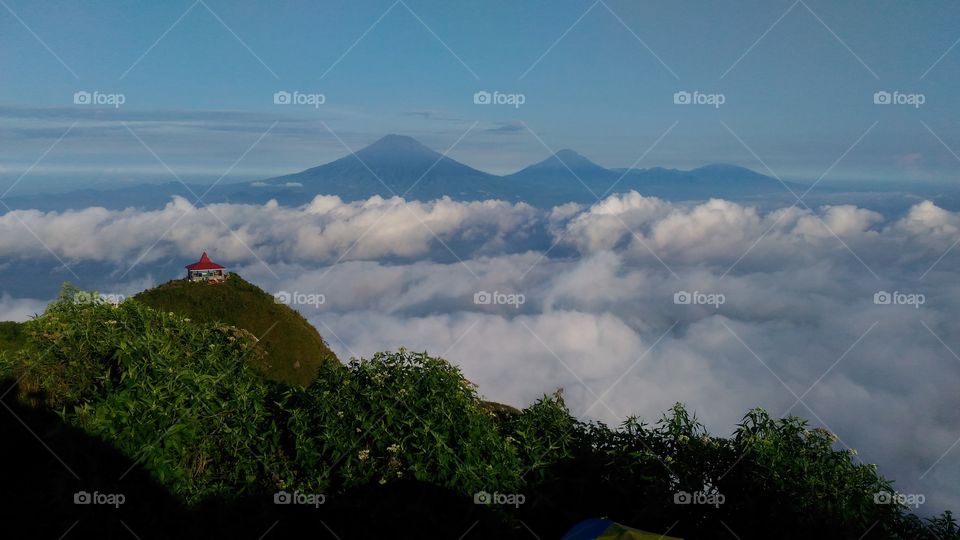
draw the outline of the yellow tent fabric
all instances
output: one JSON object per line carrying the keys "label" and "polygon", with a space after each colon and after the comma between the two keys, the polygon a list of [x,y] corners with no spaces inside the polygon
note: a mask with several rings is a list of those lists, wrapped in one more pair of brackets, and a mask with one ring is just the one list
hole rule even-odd
{"label": "yellow tent fabric", "polygon": [[563,538],[563,540],[683,540],[676,537],[671,537],[656,533],[652,533],[624,526],[607,519],[589,519],[575,525]]}

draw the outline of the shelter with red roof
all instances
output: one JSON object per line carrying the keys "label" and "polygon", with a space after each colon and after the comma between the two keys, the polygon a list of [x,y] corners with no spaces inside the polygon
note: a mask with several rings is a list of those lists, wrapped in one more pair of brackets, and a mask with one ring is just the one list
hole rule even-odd
{"label": "shelter with red roof", "polygon": [[229,275],[224,267],[214,262],[209,258],[207,253],[204,251],[199,261],[190,265],[186,266],[187,274],[187,280],[192,281],[217,282],[223,281]]}

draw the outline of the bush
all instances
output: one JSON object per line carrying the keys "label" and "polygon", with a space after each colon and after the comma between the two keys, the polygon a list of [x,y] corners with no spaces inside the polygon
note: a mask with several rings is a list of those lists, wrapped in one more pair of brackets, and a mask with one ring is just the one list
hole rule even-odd
{"label": "bush", "polygon": [[533,483],[544,480],[548,472],[548,467],[572,456],[572,448],[577,432],[577,421],[570,414],[562,398],[560,391],[551,396],[544,396],[512,418],[507,418],[504,422],[504,433],[508,441],[516,447],[522,464],[524,480]]}
{"label": "bush", "polygon": [[86,300],[94,297],[67,286],[42,316],[25,324],[30,347],[3,358],[3,375],[21,380],[21,393],[28,401],[59,411],[65,421],[109,442],[134,460],[143,462],[150,473],[188,503],[210,495],[235,497],[284,474],[279,451],[279,431],[267,415],[267,386],[248,364],[250,354],[257,354],[250,334],[232,327],[200,324],[166,313],[158,312],[132,301],[115,306]]}
{"label": "bush", "polygon": [[288,418],[287,425],[297,471],[297,483],[315,490],[340,490],[370,483],[384,483],[399,479],[416,479],[470,493],[482,490],[515,489],[518,485],[520,464],[513,446],[499,434],[493,415],[482,407],[474,386],[463,378],[459,370],[444,360],[430,357],[425,353],[411,353],[402,349],[395,353],[379,353],[369,360],[352,360],[346,368],[322,367],[316,381],[306,389],[293,388],[287,391],[281,406]]}
{"label": "bush", "polygon": [[732,471],[717,483],[729,495],[732,503],[728,513],[745,523],[743,516],[755,513],[763,516],[763,521],[792,529],[859,538],[875,523],[890,523],[902,510],[896,506],[874,504],[874,495],[880,491],[892,491],[891,483],[879,475],[875,465],[856,463],[853,450],[835,450],[836,436],[821,428],[809,429],[805,420],[795,417],[772,419],[764,410],[749,411],[733,436],[733,446],[737,456],[744,457],[731,465]]}
{"label": "bush", "polygon": [[26,339],[23,330],[23,324],[9,321],[0,321],[0,352],[5,350],[13,352],[20,348],[24,345]]}

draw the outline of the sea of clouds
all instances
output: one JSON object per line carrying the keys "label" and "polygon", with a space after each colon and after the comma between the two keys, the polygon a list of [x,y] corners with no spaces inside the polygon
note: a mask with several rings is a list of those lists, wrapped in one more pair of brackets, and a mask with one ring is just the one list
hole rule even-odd
{"label": "sea of clouds", "polygon": [[[684,205],[630,193],[608,197],[594,206],[566,205],[546,211],[503,201],[460,202],[444,199],[422,203],[377,197],[352,203],[321,195],[305,206],[219,204],[197,209],[181,198],[156,211],[88,209],[70,212],[15,211],[0,216],[0,278],[37,260],[76,269],[81,286],[127,294],[173,277],[203,250],[271,293],[285,293],[343,359],[404,347],[444,356],[457,365],[487,399],[523,406],[561,387],[574,414],[616,424],[632,413],[653,422],[676,401],[686,403],[714,434],[729,434],[748,408],[763,406],[774,416],[797,414],[838,434],[838,446],[856,448],[863,462],[878,463],[902,493],[925,493],[928,511],[960,507],[960,393],[960,272],[960,215],[922,201],[896,217],[847,204],[808,209],[803,204],[764,212],[751,205],[721,200]],[[0,290],[0,319],[22,320],[41,309],[48,296],[4,285]]]}

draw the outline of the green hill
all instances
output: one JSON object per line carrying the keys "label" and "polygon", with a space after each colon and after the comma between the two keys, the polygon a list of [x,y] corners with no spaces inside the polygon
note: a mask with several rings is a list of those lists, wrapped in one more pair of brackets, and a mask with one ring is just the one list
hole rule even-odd
{"label": "green hill", "polygon": [[134,300],[161,311],[175,313],[195,321],[220,322],[249,331],[259,339],[258,346],[265,354],[255,361],[268,378],[296,385],[307,385],[315,378],[317,370],[323,362],[339,362],[317,330],[302,315],[285,305],[277,303],[273,296],[233,273],[225,282],[216,285],[182,280],[175,280],[135,295]]}

